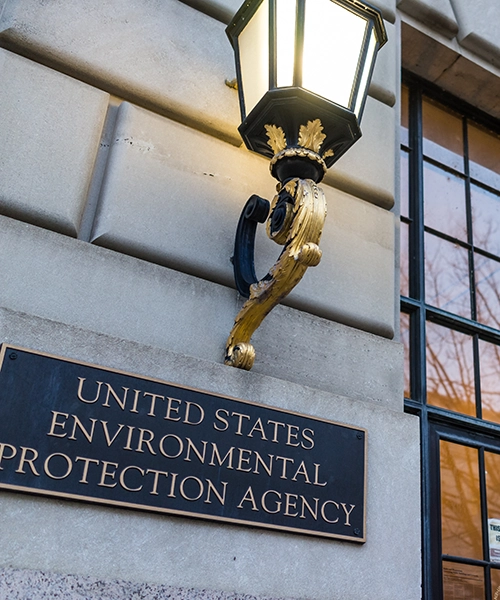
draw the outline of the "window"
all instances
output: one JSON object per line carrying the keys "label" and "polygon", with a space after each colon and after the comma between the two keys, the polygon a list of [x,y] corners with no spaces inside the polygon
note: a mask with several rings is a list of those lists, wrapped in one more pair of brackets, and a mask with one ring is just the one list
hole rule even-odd
{"label": "window", "polygon": [[407,411],[419,416],[421,421],[423,534],[423,584],[425,600],[500,600],[500,124],[408,75],[405,79],[402,93],[401,148],[401,332],[405,350],[405,406]]}

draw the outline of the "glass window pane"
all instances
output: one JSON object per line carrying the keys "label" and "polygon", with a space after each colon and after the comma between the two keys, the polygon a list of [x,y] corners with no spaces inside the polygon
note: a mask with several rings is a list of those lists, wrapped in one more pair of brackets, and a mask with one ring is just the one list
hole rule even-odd
{"label": "glass window pane", "polygon": [[475,271],[477,318],[478,321],[492,327],[500,329],[500,262],[484,257],[476,253],[475,256]]}
{"label": "glass window pane", "polygon": [[242,78],[246,114],[247,116],[266,92],[269,86],[269,46],[268,23],[269,9],[268,0],[264,0],[254,15],[240,34],[238,40]]}
{"label": "glass window pane", "polygon": [[363,68],[360,79],[354,111],[357,116],[359,121],[361,121],[361,108],[366,95],[369,76],[370,76],[374,60],[377,41],[376,35],[374,27],[371,27],[370,38]]}
{"label": "glass window pane", "polygon": [[474,185],[471,185],[471,201],[473,228],[473,241],[474,245],[500,257],[500,195],[494,194]]}
{"label": "glass window pane", "polygon": [[[318,0],[306,3],[304,23],[304,36],[302,82],[303,87],[346,108],[350,108],[351,94],[367,27],[367,21],[360,16],[329,0]],[[342,60],[332,61],[331,56],[341,56]]]}
{"label": "glass window pane", "polygon": [[277,61],[277,87],[288,87],[293,85],[295,46],[296,12],[296,3],[289,0],[277,0],[276,5],[276,39]]}
{"label": "glass window pane", "polygon": [[410,391],[410,315],[401,312],[400,321],[400,327],[401,339],[404,349],[404,398],[411,398]]}
{"label": "glass window pane", "polygon": [[426,356],[427,378],[427,403],[443,408],[472,416],[476,416],[472,337],[427,321],[426,328]]}
{"label": "glass window pane", "polygon": [[400,199],[401,215],[409,218],[409,156],[407,152],[401,149],[400,162]]}
{"label": "glass window pane", "polygon": [[491,595],[493,600],[500,600],[500,569],[491,569]]}
{"label": "glass window pane", "polygon": [[482,415],[483,419],[500,423],[500,347],[496,345],[480,340],[479,345],[480,381],[482,408]]}
{"label": "glass window pane", "polygon": [[[444,554],[477,559],[483,559],[478,464],[478,453],[477,449],[441,440],[440,445],[442,540],[442,550]],[[468,596],[474,598],[477,596]]]}
{"label": "glass window pane", "polygon": [[409,90],[407,86],[403,85],[401,89],[401,143],[407,146],[409,145],[409,135],[408,131],[409,125]]}
{"label": "glass window pane", "polygon": [[468,133],[468,137],[470,168],[471,177],[477,179],[490,186],[500,190],[500,135],[481,127],[475,123],[469,122]]}
{"label": "glass window pane", "polygon": [[484,572],[482,567],[444,561],[443,564],[443,596],[444,600],[485,600],[484,576]]}
{"label": "glass window pane", "polygon": [[425,155],[434,159],[458,171],[463,172],[464,168],[463,153],[463,133],[462,118],[440,104],[424,97],[422,106],[423,116],[423,150]]}
{"label": "glass window pane", "polygon": [[408,224],[402,222],[400,230],[400,294],[409,297],[409,251],[408,240],[409,228]]}
{"label": "glass window pane", "polygon": [[[485,452],[485,466],[488,522],[489,532],[489,546],[490,560],[495,563],[500,563],[500,468],[500,455],[489,452]],[[498,584],[500,587],[500,580]]]}
{"label": "glass window pane", "polygon": [[424,215],[425,225],[459,239],[467,241],[465,185],[463,180],[443,170],[428,163],[424,163]]}
{"label": "glass window pane", "polygon": [[470,305],[468,251],[458,245],[441,239],[431,234],[425,233],[425,289],[426,302],[434,306],[467,318],[471,318]]}

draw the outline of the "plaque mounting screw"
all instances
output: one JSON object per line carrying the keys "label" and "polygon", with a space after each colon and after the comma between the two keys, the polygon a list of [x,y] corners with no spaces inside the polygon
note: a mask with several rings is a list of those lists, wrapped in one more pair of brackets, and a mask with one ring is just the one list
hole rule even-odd
{"label": "plaque mounting screw", "polygon": [[355,528],[354,530],[354,534],[356,535],[360,535],[361,534],[361,530],[359,528]]}
{"label": "plaque mounting screw", "polygon": [[18,356],[17,353],[13,352],[9,354],[9,358],[12,360],[16,360]]}
{"label": "plaque mounting screw", "polygon": [[363,434],[361,433],[357,433],[357,439],[361,440],[363,438]]}

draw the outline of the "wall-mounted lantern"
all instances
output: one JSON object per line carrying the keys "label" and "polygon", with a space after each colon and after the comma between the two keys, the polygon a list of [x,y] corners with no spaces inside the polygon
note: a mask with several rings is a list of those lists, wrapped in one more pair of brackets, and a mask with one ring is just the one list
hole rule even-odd
{"label": "wall-mounted lantern", "polygon": [[[247,0],[236,14],[226,31],[235,52],[238,89],[242,121],[239,131],[248,148],[272,159],[270,165],[271,173],[279,182],[277,195],[272,203],[253,195],[243,209],[236,234],[234,261],[235,280],[239,293],[248,298],[237,317],[227,343],[225,363],[233,366],[250,370],[256,353],[249,339],[265,317],[298,283],[309,266],[317,266],[322,256],[318,246],[326,213],[324,194],[318,186],[328,168],[342,156],[361,136],[360,124],[377,52],[388,39],[379,10],[359,0]],[[257,223],[267,220],[268,236],[284,247],[279,259],[262,280],[256,278],[254,266],[254,240]]]}

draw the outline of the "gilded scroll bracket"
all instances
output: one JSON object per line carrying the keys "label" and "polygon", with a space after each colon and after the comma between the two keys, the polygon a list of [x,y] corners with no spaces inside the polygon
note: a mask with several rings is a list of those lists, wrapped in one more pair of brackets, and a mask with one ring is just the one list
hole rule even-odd
{"label": "gilded scroll bracket", "polygon": [[[252,196],[243,210],[238,227],[234,261],[236,283],[241,294],[248,298],[237,316],[226,345],[225,364],[247,370],[252,368],[255,357],[255,351],[250,341],[253,334],[270,311],[287,296],[302,278],[308,267],[319,264],[322,254],[319,243],[326,214],[326,204],[323,190],[311,180],[294,178],[281,186],[270,207],[268,202],[257,196]],[[281,255],[265,277],[257,281],[253,264],[255,231],[258,222],[264,222],[269,211],[266,228],[269,237],[277,243],[284,246]]]}
{"label": "gilded scroll bracket", "polygon": [[[267,123],[264,127],[268,139],[267,143],[274,153],[270,166],[271,174],[279,181],[278,192],[271,203],[255,195],[249,199],[243,210],[238,224],[233,261],[236,285],[239,292],[248,299],[237,316],[226,345],[225,364],[250,371],[255,360],[255,350],[250,342],[252,335],[272,309],[286,297],[302,278],[308,267],[319,264],[322,254],[319,244],[326,215],[326,204],[323,192],[318,186],[327,169],[325,159],[334,155],[332,148],[322,147],[327,137],[319,118],[286,133],[281,126]],[[283,247],[280,256],[264,278],[257,280],[254,267],[254,255],[255,233],[258,224],[267,220],[266,226],[268,237]]]}

